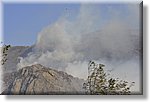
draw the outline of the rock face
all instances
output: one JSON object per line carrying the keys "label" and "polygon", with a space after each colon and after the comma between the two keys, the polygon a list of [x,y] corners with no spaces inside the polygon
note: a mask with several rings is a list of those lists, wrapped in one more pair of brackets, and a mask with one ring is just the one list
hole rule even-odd
{"label": "rock face", "polygon": [[83,91],[82,87],[84,80],[79,79],[67,74],[67,73],[61,71],[57,71],[49,68],[47,68],[39,64],[35,64],[37,65],[28,66],[21,69],[16,72],[10,74],[6,74],[4,77],[4,81],[6,86],[6,90],[1,94],[35,94],[33,95],[40,94],[84,94],[84,89]]}

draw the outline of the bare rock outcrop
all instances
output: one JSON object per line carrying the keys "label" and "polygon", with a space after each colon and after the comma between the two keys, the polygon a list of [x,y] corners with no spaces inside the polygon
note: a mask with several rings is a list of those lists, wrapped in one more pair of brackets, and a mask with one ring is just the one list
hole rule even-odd
{"label": "bare rock outcrop", "polygon": [[2,94],[12,95],[13,94],[28,94],[26,95],[33,94],[33,95],[40,94],[84,94],[84,89],[83,91],[82,86],[84,82],[84,80],[77,78],[74,77],[64,72],[55,70],[53,69],[47,68],[39,64],[35,64],[37,65],[28,66],[21,69],[15,72],[8,74],[7,73],[4,77],[4,80],[6,88]]}

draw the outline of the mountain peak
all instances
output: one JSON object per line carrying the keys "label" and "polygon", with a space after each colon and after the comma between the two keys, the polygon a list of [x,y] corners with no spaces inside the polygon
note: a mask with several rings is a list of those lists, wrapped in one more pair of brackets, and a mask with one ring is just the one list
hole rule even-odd
{"label": "mountain peak", "polygon": [[[83,82],[85,81],[78,78],[74,78],[73,76],[69,75],[66,73],[61,71],[57,71],[43,66],[40,64],[36,64],[34,65],[28,66],[21,69],[15,72],[10,75],[5,76],[5,79],[9,79],[11,76],[12,80],[7,83],[8,85],[8,86],[4,92],[1,94],[83,94],[84,92],[82,88],[82,86]],[[7,82],[7,80],[4,81]]]}

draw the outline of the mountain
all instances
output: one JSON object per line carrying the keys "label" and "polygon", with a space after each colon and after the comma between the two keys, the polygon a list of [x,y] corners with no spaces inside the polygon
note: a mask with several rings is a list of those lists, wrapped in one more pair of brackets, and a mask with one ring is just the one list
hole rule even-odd
{"label": "mountain", "polygon": [[8,73],[4,75],[4,79],[5,85],[4,83],[5,88],[4,92],[1,94],[25,94],[27,95],[32,94],[36,95],[37,94],[84,94],[84,89],[83,91],[82,87],[84,80],[77,78],[74,77],[64,72],[55,70],[50,68],[45,67],[39,64],[35,64],[35,65],[25,67],[15,72],[13,72],[8,74]]}
{"label": "mountain", "polygon": [[12,46],[14,47],[10,47],[9,51],[8,49],[6,60],[7,59],[6,63],[3,65],[3,70],[4,68],[3,72],[5,73],[12,72],[18,70],[16,69],[17,67],[17,63],[19,63],[18,57],[19,57],[23,54],[29,49],[31,48],[28,46]]}

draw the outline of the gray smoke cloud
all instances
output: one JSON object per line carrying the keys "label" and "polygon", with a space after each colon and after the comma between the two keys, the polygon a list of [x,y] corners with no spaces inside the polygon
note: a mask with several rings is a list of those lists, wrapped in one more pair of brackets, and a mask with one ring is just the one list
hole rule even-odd
{"label": "gray smoke cloud", "polygon": [[140,58],[140,48],[141,48],[140,44],[139,19],[139,5],[135,4],[128,4],[126,7],[128,14],[124,20],[122,17],[122,10],[114,9],[116,8],[108,5],[108,9],[107,12],[111,15],[110,18],[104,21],[102,13],[97,4],[82,4],[78,14],[75,20],[71,21],[66,18],[68,17],[63,16],[58,19],[55,23],[48,26],[43,29],[38,35],[37,41],[33,48],[31,52],[28,53],[26,57],[20,57],[20,63],[18,63],[18,69],[30,65],[38,63],[48,67],[54,68],[55,69],[64,71],[74,76],[86,79],[87,78],[88,64],[89,60],[93,60],[106,65],[106,69],[109,70],[114,69],[112,76],[126,79],[130,81],[135,81],[136,83],[134,90],[139,92],[140,82],[140,64],[139,66],[140,61],[139,56]]}

